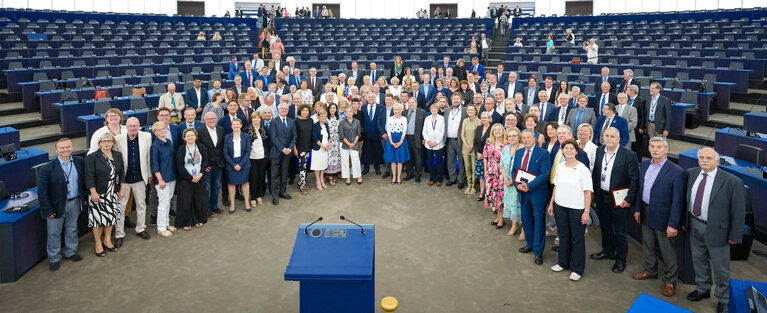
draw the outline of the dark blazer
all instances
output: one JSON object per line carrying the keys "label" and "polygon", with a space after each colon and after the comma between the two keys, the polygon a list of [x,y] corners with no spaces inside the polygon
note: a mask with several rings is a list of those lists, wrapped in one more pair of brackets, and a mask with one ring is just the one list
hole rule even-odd
{"label": "dark blazer", "polygon": [[[524,104],[528,104],[530,87],[528,86],[527,86],[523,88],[523,98],[524,96],[523,102]],[[539,102],[538,97],[538,93],[539,93],[541,89],[539,86],[535,86],[535,89],[533,97],[533,104]]]}
{"label": "dark blazer", "polygon": [[[485,67],[481,64],[478,63],[477,65],[470,64],[466,65],[467,69],[465,69],[469,72],[471,72],[475,70],[479,73],[480,77],[480,81],[484,81],[485,77]],[[481,45],[478,41],[478,49],[480,49]]]}
{"label": "dark blazer", "polygon": [[212,167],[214,166],[220,168],[224,168],[223,149],[223,143],[225,135],[225,131],[223,127],[217,125],[216,127],[217,145],[214,145],[211,136],[207,129],[207,126],[203,126],[197,129],[198,135],[198,142],[206,147],[207,155],[208,153],[207,160],[208,166]]}
{"label": "dark blazer", "polygon": [[[467,76],[466,70],[466,66],[460,66],[456,65],[452,67],[454,76],[458,78],[459,82],[462,80],[466,80],[466,74]],[[499,83],[500,85],[500,80]]]}
{"label": "dark blazer", "polygon": [[[614,127],[619,130],[620,140],[620,145],[625,146],[629,142],[630,138],[628,127],[628,123],[625,118],[621,117],[616,114],[612,119],[609,127]],[[599,140],[606,118],[605,116],[600,116],[594,129],[594,136],[593,140],[594,144],[598,146],[600,145]]]}
{"label": "dark blazer", "polygon": [[[678,230],[682,224],[686,210],[685,199],[686,177],[684,170],[669,160],[667,160],[660,170],[652,187],[650,197],[651,199],[646,216],[642,216],[642,221],[647,223],[649,227],[656,230],[665,231],[667,226]],[[641,204],[644,185],[644,178],[652,159],[649,159],[642,162],[640,168],[640,175],[638,179],[639,185],[637,196],[636,204]],[[635,212],[641,213],[641,205],[635,205]]]}
{"label": "dark blazer", "polygon": [[[601,94],[601,85],[603,81],[601,75],[596,78],[594,85],[594,91],[597,96]],[[610,88],[610,93],[615,93],[616,89],[617,91],[617,87],[618,81],[614,77],[608,76],[607,82],[610,83],[611,89]]]}
{"label": "dark blazer", "polygon": [[[399,74],[397,75],[395,75],[395,71],[393,63],[389,72],[389,79],[393,78],[391,77],[397,77],[400,81],[400,85],[402,82],[402,78],[404,77],[405,67],[403,63],[402,68]],[[355,82],[356,84],[356,81]]]}
{"label": "dark blazer", "polygon": [[[596,105],[595,114],[596,112],[597,116],[602,116],[601,105],[602,95],[603,95],[601,91],[595,95]],[[611,93],[608,96],[608,103],[611,103],[617,106],[617,97],[615,94]]]}
{"label": "dark blazer", "polygon": [[[314,96],[315,101],[318,101],[321,93],[324,91],[324,84],[322,80],[321,80],[319,76],[315,76],[315,83],[313,87],[312,82],[310,75],[309,77],[305,77],[305,81],[306,80],[308,85],[308,89],[312,90],[312,93]],[[285,91],[284,88],[283,91]]]}
{"label": "dark blazer", "polygon": [[[363,70],[358,68],[357,71],[357,77],[355,80],[355,84],[358,88],[362,86],[363,82],[363,77],[368,74]],[[350,69],[345,72],[345,74],[347,79],[351,77],[354,77],[353,73],[354,72]],[[346,83],[345,81],[344,84]]]}
{"label": "dark blazer", "polygon": [[293,75],[290,75],[288,78],[288,86],[296,86],[298,89],[301,80],[303,80],[303,76],[302,78],[300,75],[297,77]]}
{"label": "dark blazer", "polygon": [[[551,116],[550,117],[551,121],[554,121],[558,122],[559,115],[562,107],[560,106],[556,106],[552,112]],[[567,121],[567,117],[570,111],[571,112],[572,111],[572,107],[570,106],[566,106],[565,108],[566,112],[565,113],[565,124]]]}
{"label": "dark blazer", "polygon": [[[548,197],[548,186],[551,169],[551,161],[549,157],[548,151],[537,146],[533,146],[528,162],[528,166],[527,171],[538,176],[527,184],[530,192],[520,192],[521,197],[526,198],[536,207],[544,207]],[[516,175],[517,170],[522,168],[522,163],[526,149],[522,148],[515,152],[515,158],[512,169],[512,176]],[[514,187],[518,186],[518,183],[514,183]]]}
{"label": "dark blazer", "polygon": [[545,115],[543,115],[545,111],[541,107],[541,103],[539,102],[535,102],[534,105],[537,105],[541,111],[541,117],[539,120],[539,125],[542,125],[553,120],[552,118],[555,107],[553,103],[547,102],[546,104]]}
{"label": "dark blazer", "polygon": [[[579,149],[576,158],[579,161],[583,164],[588,168],[590,168],[590,161],[587,154],[583,149]],[[560,141],[555,141],[555,142],[550,153],[549,154],[550,159],[552,163],[552,167],[561,146],[559,142]],[[544,144],[544,145],[548,143],[548,141],[547,140]],[[546,149],[546,146],[541,148]]]}
{"label": "dark blazer", "polygon": [[[467,118],[466,111],[465,107],[462,106],[458,108],[459,112],[458,118],[460,119],[458,126],[457,136],[456,138],[460,140],[463,125],[463,121]],[[444,112],[445,126],[445,132],[444,136],[446,142],[448,138],[448,127],[451,109],[453,108],[450,107],[446,108]]]}
{"label": "dark blazer", "polygon": [[255,110],[252,106],[245,109],[241,108],[243,107],[238,107],[238,115],[241,115],[245,117],[245,120],[241,121],[243,122],[243,129],[250,125],[251,122],[250,117]]}
{"label": "dark blazer", "polygon": [[386,133],[385,127],[386,119],[385,115],[386,115],[385,105],[376,105],[375,111],[372,121],[370,118],[368,111],[369,104],[364,104],[361,108],[363,119],[362,125],[365,133],[368,138],[380,138],[382,134]]}
{"label": "dark blazer", "polygon": [[[714,247],[720,247],[728,245],[728,240],[741,244],[744,230],[746,205],[745,203],[746,195],[743,181],[734,175],[719,168],[715,176],[709,199],[705,239],[707,244]],[[691,197],[695,181],[702,170],[698,167],[686,169],[687,179],[686,198],[688,202],[688,207],[692,207],[693,200]]]}
{"label": "dark blazer", "polygon": [[[414,138],[415,149],[423,149],[422,139],[423,135],[422,134],[424,123],[427,113],[425,110],[418,107],[415,111],[413,118],[415,118],[415,128],[413,136]],[[403,111],[402,115],[406,117],[409,113],[410,109]]]}
{"label": "dark blazer", "polygon": [[[666,97],[662,95],[658,96],[656,111],[655,109],[655,128],[657,133],[661,133],[669,130],[669,124],[671,117],[671,101]],[[649,121],[650,110],[652,105],[652,98],[648,98],[645,102],[645,115],[641,119],[645,120],[645,126]]]}
{"label": "dark blazer", "polygon": [[497,79],[497,85],[499,86],[503,86],[507,84],[508,80],[509,72],[505,71],[501,73],[496,73]]}
{"label": "dark blazer", "polygon": [[279,158],[282,154],[282,149],[287,148],[292,150],[295,145],[297,135],[294,121],[292,118],[286,117],[287,129],[282,122],[280,116],[278,115],[271,120],[269,128],[269,135],[271,148],[270,149],[270,158]]}
{"label": "dark blazer", "polygon": [[241,136],[240,145],[241,158],[239,163],[235,163],[233,156],[233,134],[231,133],[226,135],[224,139],[223,155],[226,162],[226,165],[233,168],[235,165],[239,164],[241,168],[249,167],[250,163],[249,158],[251,147],[251,143],[248,135],[244,130],[240,132]]}
{"label": "dark blazer", "polygon": [[[264,81],[264,83],[262,87],[263,92],[264,91],[268,90],[268,85],[275,82],[275,78],[274,77],[270,75],[264,76],[258,75],[255,79]],[[286,88],[289,87],[287,84],[285,86]]]}
{"label": "dark blazer", "polygon": [[201,92],[200,107],[197,106],[198,99],[194,87],[186,90],[184,97],[184,103],[188,106],[196,109],[200,108],[204,108],[209,101],[208,92],[206,88],[201,87],[200,90]]}
{"label": "dark blazer", "polygon": [[[373,71],[366,72],[367,75],[371,75],[371,82],[374,83],[379,77],[384,76],[385,78],[383,71],[379,69],[377,69]],[[375,77],[373,77],[373,72],[375,72]],[[347,78],[348,80],[348,75]],[[387,81],[388,83],[388,78]],[[355,82],[356,84],[356,81]]]}
{"label": "dark blazer", "polygon": [[490,135],[492,127],[492,122],[484,134],[482,133],[483,125],[480,123],[475,131],[475,135],[474,139],[473,148],[474,153],[483,153],[484,147]]}
{"label": "dark blazer", "polygon": [[[637,194],[639,186],[639,164],[636,154],[623,146],[618,146],[617,151],[611,162],[613,165],[613,169],[611,173],[609,191],[627,188],[629,188],[625,201],[632,206],[636,205]],[[594,168],[592,173],[593,191],[601,190],[601,176],[606,146],[601,146],[596,149]],[[593,193],[597,199],[600,197],[600,192]]]}
{"label": "dark blazer", "polygon": [[[621,80],[617,82],[615,90],[616,93],[620,93],[624,92],[624,89],[626,89],[626,82],[625,80]],[[641,88],[641,84],[637,79],[633,78],[632,78],[628,85],[636,85],[636,86]]]}
{"label": "dark blazer", "polygon": [[[85,188],[88,189],[95,187],[96,191],[100,196],[107,192],[109,182],[109,178],[111,170],[108,161],[104,155],[98,151],[98,152],[87,155],[85,159],[85,170],[84,177]],[[112,150],[112,157],[114,161],[117,174],[117,186],[115,186],[115,193],[119,193],[119,184],[125,183],[124,172],[124,166],[121,153],[116,151]]]}
{"label": "dark blazer", "polygon": [[[185,162],[187,155],[186,148],[186,143],[176,151],[175,159],[175,163],[177,171],[177,181],[182,179],[186,180],[191,181],[193,177],[188,172],[185,167]],[[205,145],[197,143],[196,147],[197,147],[201,156],[201,172],[204,173],[205,169],[209,166],[208,161],[208,157],[209,155],[205,146]]]}
{"label": "dark blazer", "polygon": [[251,77],[252,81],[249,81],[247,76],[247,72],[243,69],[243,71],[239,73],[239,75],[242,79],[242,85],[245,87],[253,87],[256,85],[252,82],[255,81],[259,75],[256,71],[251,69]]}
{"label": "dark blazer", "polygon": [[[37,181],[37,189],[40,212],[43,218],[46,218],[53,214],[56,214],[55,218],[61,217],[66,208],[67,196],[67,188],[66,177],[60,164],[57,156],[39,169]],[[87,194],[84,182],[85,172],[84,160],[80,157],[75,156],[71,156],[73,163],[78,174],[78,189],[82,198]]]}
{"label": "dark blazer", "polygon": [[[319,122],[317,122],[313,124],[312,131],[312,150],[318,150],[321,148],[316,142],[322,140],[321,127]],[[327,122],[325,122],[324,125],[329,135],[329,126]]]}
{"label": "dark blazer", "polygon": [[[510,94],[509,86],[510,88],[511,84],[508,80],[508,74],[507,76],[506,81],[503,85],[503,89],[507,98],[513,98],[514,94]],[[514,85],[514,90],[510,92],[514,93],[520,92],[523,93],[523,99],[524,97],[524,87],[520,81],[516,81],[513,85]]]}
{"label": "dark blazer", "polygon": [[423,84],[419,86],[419,90],[417,99],[418,107],[428,111],[429,106],[434,103],[437,93],[436,89],[433,85],[429,84]]}
{"label": "dark blazer", "polygon": [[[231,123],[231,119],[228,113],[218,120],[217,125],[223,128],[226,135],[232,133]],[[247,127],[246,126],[245,122],[247,119],[242,113],[239,109],[236,115],[237,118],[243,121],[243,128]]]}
{"label": "dark blazer", "polygon": [[[187,128],[187,122],[182,120],[182,121],[177,124],[178,128],[179,128],[181,133]],[[205,126],[203,125],[205,124],[198,120],[195,120],[193,123],[193,127],[195,130],[199,128]]]}
{"label": "dark blazer", "polygon": [[[559,88],[558,90],[557,86],[552,86],[551,91],[549,94],[548,101],[546,101],[553,104],[558,102],[556,98],[556,96],[558,92]],[[547,90],[544,88],[540,88],[540,90]],[[537,98],[537,95],[536,96]]]}
{"label": "dark blazer", "polygon": [[[168,124],[169,128],[168,132],[172,133],[171,134],[172,141],[174,146],[174,151],[179,145],[182,140],[181,136],[183,129],[182,129],[176,124]],[[156,137],[154,133],[150,131],[150,133],[152,137],[152,141],[153,143],[156,138]]]}
{"label": "dark blazer", "polygon": [[647,120],[646,119],[647,113],[645,112],[646,108],[646,101],[643,97],[637,96],[632,103],[630,98],[629,101],[634,108],[636,108],[637,112],[638,120],[636,132],[637,132],[637,138],[641,138],[641,134],[638,133],[638,129],[646,130],[646,124]]}

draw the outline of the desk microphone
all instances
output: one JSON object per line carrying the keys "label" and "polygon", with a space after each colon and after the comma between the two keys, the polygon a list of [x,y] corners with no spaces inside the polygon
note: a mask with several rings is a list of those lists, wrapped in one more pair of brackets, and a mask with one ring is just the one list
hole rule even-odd
{"label": "desk microphone", "polygon": [[711,137],[718,128],[718,122],[715,122],[713,127],[709,134],[701,145],[699,149],[700,149],[704,148],[709,141],[710,141]]}
{"label": "desk microphone", "polygon": [[324,218],[320,216],[319,218],[318,218],[314,221],[306,226],[305,229],[304,234],[308,234],[308,227],[309,227],[318,222],[318,221],[322,221],[323,219]]}
{"label": "desk microphone", "polygon": [[364,229],[362,226],[352,221],[347,219],[342,215],[341,214],[340,219],[351,223],[357,226],[361,229],[361,235],[363,235],[365,234]]}

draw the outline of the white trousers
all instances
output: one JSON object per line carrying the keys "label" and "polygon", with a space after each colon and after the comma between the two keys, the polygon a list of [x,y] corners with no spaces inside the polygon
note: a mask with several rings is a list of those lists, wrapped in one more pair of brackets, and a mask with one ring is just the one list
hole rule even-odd
{"label": "white trousers", "polygon": [[341,169],[342,178],[349,178],[350,162],[351,158],[351,169],[353,178],[357,178],[361,176],[361,171],[359,153],[355,150],[341,149],[340,151],[342,168]]}
{"label": "white trousers", "polygon": [[165,231],[169,225],[169,213],[171,205],[171,200],[174,194],[176,182],[172,181],[173,182],[167,182],[167,186],[163,189],[161,189],[159,184],[155,186],[157,192],[158,198],[157,221],[157,227],[158,231]]}
{"label": "white trousers", "polygon": [[125,184],[125,191],[124,196],[120,202],[121,206],[121,212],[117,214],[117,221],[115,229],[115,238],[121,238],[125,237],[124,224],[126,208],[132,190],[133,193],[134,207],[135,207],[137,220],[136,223],[136,233],[140,233],[146,229],[146,184],[142,181],[131,184]]}

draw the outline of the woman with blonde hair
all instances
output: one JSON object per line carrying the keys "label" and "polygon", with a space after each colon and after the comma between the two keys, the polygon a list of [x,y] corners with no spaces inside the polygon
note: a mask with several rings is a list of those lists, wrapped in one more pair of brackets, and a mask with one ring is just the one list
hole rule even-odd
{"label": "woman with blonde hair", "polygon": [[97,139],[98,151],[86,156],[84,164],[84,179],[85,187],[90,193],[90,199],[88,207],[88,225],[92,230],[95,241],[95,254],[100,257],[106,256],[104,249],[114,253],[117,249],[111,241],[111,232],[121,211],[120,201],[124,196],[124,185],[125,185],[123,160],[120,152],[112,151],[115,142],[113,134],[103,133]]}
{"label": "woman with blonde hair", "polygon": [[504,227],[503,212],[503,201],[504,185],[501,174],[500,165],[501,154],[504,147],[507,143],[507,136],[503,125],[497,123],[492,126],[491,134],[486,143],[483,150],[485,175],[485,206],[496,213],[496,217],[491,224],[495,225],[496,229],[500,229]]}
{"label": "woman with blonde hair", "polygon": [[462,123],[460,136],[463,143],[461,152],[463,156],[465,171],[467,182],[467,186],[463,193],[470,194],[475,194],[475,177],[474,173],[475,169],[475,160],[474,141],[476,132],[476,128],[480,125],[480,120],[477,116],[477,108],[471,104],[466,107],[466,119],[464,119]]}
{"label": "woman with blonde hair", "polygon": [[222,40],[222,38],[219,32],[217,31],[215,32],[214,33],[214,34],[211,39],[213,41],[218,41]]}
{"label": "woman with blonde hair", "polygon": [[262,33],[259,36],[259,43],[258,45],[260,49],[261,47],[262,58],[265,59],[266,57],[266,53],[269,49],[270,43],[270,35],[267,28],[264,28]]}
{"label": "woman with blonde hair", "polygon": [[151,170],[153,174],[153,179],[157,182],[154,186],[158,197],[157,218],[157,231],[160,236],[165,237],[169,237],[173,236],[172,231],[177,231],[174,226],[169,225],[169,214],[171,201],[175,189],[176,181],[175,152],[174,145],[166,136],[170,126],[162,122],[157,122],[152,125],[151,130],[155,136],[150,150]]}
{"label": "woman with blonde hair", "polygon": [[594,133],[593,129],[591,125],[587,123],[583,123],[577,127],[577,143],[579,144],[579,148],[585,151],[588,157],[590,165],[590,170],[594,170],[593,169],[595,162],[596,151],[598,147],[592,142]]}
{"label": "woman with blonde hair", "polygon": [[[511,236],[515,235],[518,229],[521,229],[521,206],[518,192],[513,185],[513,174],[511,173],[515,155],[517,150],[522,148],[521,141],[521,132],[515,127],[511,127],[506,130],[508,144],[503,148],[500,163],[500,168],[504,187],[503,204],[503,218],[507,218],[512,222],[512,226],[507,235]],[[524,230],[520,236],[520,240],[524,240]]]}
{"label": "woman with blonde hair", "polygon": [[92,134],[89,147],[88,154],[94,153],[100,149],[98,142],[103,134],[110,134],[116,136],[126,131],[126,127],[122,125],[123,119],[123,114],[121,110],[116,108],[111,108],[105,113],[104,126],[98,129]]}
{"label": "woman with blonde hair", "polygon": [[197,36],[196,40],[201,41],[201,40],[203,41],[207,39],[207,38],[204,33],[205,32],[200,31]]}
{"label": "woman with blonde hair", "polygon": [[404,70],[403,61],[401,56],[395,56],[393,64],[391,68],[389,77],[394,78],[398,78],[398,80],[401,80],[403,75],[404,75]]}

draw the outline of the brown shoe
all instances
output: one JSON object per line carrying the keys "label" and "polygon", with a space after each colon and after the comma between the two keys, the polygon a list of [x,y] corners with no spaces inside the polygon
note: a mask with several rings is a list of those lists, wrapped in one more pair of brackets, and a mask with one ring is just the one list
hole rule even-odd
{"label": "brown shoe", "polygon": [[428,186],[430,186],[434,185],[434,182],[433,181],[429,181],[428,184]]}
{"label": "brown shoe", "polygon": [[645,272],[643,271],[633,275],[633,278],[637,280],[656,279],[657,279],[657,275],[649,275]]}
{"label": "brown shoe", "polygon": [[662,290],[662,294],[667,297],[670,297],[674,295],[675,293],[675,286],[669,283],[665,283],[663,288]]}
{"label": "brown shoe", "polygon": [[437,182],[435,183],[436,187],[439,187],[443,184],[441,182]]}

